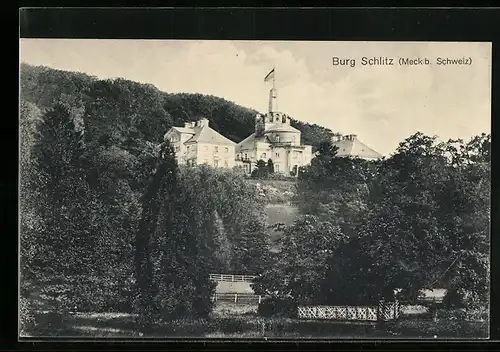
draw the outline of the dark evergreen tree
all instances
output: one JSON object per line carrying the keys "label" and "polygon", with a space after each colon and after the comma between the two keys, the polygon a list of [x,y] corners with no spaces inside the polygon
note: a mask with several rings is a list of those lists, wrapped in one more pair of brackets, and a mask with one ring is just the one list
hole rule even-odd
{"label": "dark evergreen tree", "polygon": [[269,159],[268,160],[267,164],[268,170],[268,174],[274,174],[274,164],[271,158]]}
{"label": "dark evergreen tree", "polygon": [[[143,326],[147,331],[151,326],[151,324],[158,313],[158,308],[155,303],[155,297],[157,293],[157,288],[154,282],[153,259],[152,261],[153,241],[157,227],[158,219],[164,196],[166,195],[169,201],[173,201],[173,196],[176,185],[177,171],[177,163],[172,148],[168,142],[164,142],[160,148],[157,166],[150,183],[146,191],[141,200],[142,206],[142,212],[137,231],[135,247],[136,278],[138,297],[138,306],[142,319]],[[168,219],[166,230],[167,237],[171,227],[171,218],[173,214],[173,208],[167,210]]]}
{"label": "dark evergreen tree", "polygon": [[255,163],[255,167],[251,174],[252,179],[253,178],[262,179],[266,179],[269,175],[269,169],[268,165],[264,160],[260,159]]}

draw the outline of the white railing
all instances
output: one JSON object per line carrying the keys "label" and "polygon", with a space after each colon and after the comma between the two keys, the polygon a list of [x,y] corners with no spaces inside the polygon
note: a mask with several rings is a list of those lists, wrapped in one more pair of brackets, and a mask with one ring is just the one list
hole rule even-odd
{"label": "white railing", "polygon": [[251,303],[260,304],[264,298],[264,296],[253,294],[228,293],[216,293],[212,298],[215,302],[219,301],[239,303]]}
{"label": "white railing", "polygon": [[388,302],[380,301],[378,306],[298,306],[298,319],[322,319],[333,320],[356,321],[387,321],[399,319],[401,305],[398,301]]}
{"label": "white railing", "polygon": [[209,274],[209,279],[214,281],[235,282],[253,282],[257,277],[258,276],[248,275],[238,275],[218,274]]}
{"label": "white railing", "polygon": [[366,307],[344,306],[314,306],[306,307],[298,307],[298,318],[303,319],[317,319],[340,320],[363,321],[377,321],[377,307]]}

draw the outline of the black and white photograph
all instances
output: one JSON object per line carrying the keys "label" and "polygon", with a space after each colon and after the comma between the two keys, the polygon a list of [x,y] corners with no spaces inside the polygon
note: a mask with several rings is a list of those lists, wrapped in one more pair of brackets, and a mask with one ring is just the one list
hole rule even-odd
{"label": "black and white photograph", "polygon": [[349,339],[487,339],[490,332],[491,42],[161,40],[143,39],[21,39],[19,44],[19,338],[144,338],[263,339]]}

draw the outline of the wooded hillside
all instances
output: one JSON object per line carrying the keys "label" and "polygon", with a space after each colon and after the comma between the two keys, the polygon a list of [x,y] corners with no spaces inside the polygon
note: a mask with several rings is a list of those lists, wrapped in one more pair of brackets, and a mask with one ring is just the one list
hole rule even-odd
{"label": "wooded hillside", "polygon": [[[61,102],[69,108],[73,114],[79,117],[83,115],[86,104],[93,100],[97,100],[90,108],[97,107],[97,101],[113,98],[112,106],[116,109],[114,118],[108,115],[102,129],[112,128],[121,131],[121,137],[133,136],[152,142],[159,142],[166,131],[173,125],[182,126],[185,122],[201,116],[210,119],[211,127],[235,142],[239,142],[254,132],[254,119],[257,111],[241,106],[222,98],[210,95],[164,92],[149,84],[143,84],[123,79],[103,80],[81,73],[58,70],[45,67],[33,66],[22,63],[21,68],[21,99],[31,103],[42,110],[52,107],[57,102]],[[303,143],[318,147],[321,142],[329,138],[332,132],[326,128],[292,119],[292,125],[302,132]],[[102,109],[101,114],[105,117],[106,111]]]}

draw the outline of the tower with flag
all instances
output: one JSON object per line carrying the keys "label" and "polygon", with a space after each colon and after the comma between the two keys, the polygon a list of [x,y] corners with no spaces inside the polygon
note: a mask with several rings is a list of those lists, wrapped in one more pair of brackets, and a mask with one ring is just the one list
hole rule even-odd
{"label": "tower with flag", "polygon": [[257,113],[255,117],[255,132],[236,145],[236,165],[241,166],[250,174],[259,160],[266,162],[272,161],[274,172],[292,176],[297,176],[299,168],[310,164],[312,157],[312,145],[302,144],[300,131],[291,125],[292,119],[286,114],[278,111],[277,100],[276,77],[276,71],[274,67],[264,78],[264,82],[272,82],[272,87],[269,92],[269,101],[268,112],[264,114]]}
{"label": "tower with flag", "polygon": [[272,81],[272,87],[269,92],[269,101],[268,112],[271,113],[277,111],[277,93],[275,81],[275,67],[273,67],[273,68],[265,77],[263,82],[267,82]]}

